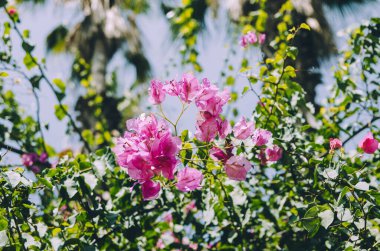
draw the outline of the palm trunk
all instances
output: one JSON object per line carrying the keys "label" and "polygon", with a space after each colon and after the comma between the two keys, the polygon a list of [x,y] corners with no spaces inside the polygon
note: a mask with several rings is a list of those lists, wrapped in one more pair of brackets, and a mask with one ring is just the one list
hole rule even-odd
{"label": "palm trunk", "polygon": [[91,68],[91,73],[92,79],[91,83],[92,85],[95,89],[98,94],[102,94],[105,92],[106,82],[106,78],[107,56],[107,52],[105,42],[100,38],[98,38],[95,43],[92,61]]}

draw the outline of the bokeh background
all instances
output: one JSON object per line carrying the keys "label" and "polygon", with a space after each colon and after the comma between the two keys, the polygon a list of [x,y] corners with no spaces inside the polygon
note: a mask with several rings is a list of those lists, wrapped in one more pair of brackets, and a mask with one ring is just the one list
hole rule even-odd
{"label": "bokeh background", "polygon": [[[128,100],[136,96],[138,92],[142,95],[138,104],[129,109],[128,116],[152,109],[144,95],[152,78],[167,80],[180,77],[183,72],[194,71],[193,67],[181,63],[181,51],[183,44],[181,34],[174,31],[170,21],[175,13],[174,9],[181,6],[183,1],[107,1],[97,0],[55,1],[18,1],[13,3],[21,19],[20,28],[30,30],[30,40],[36,45],[34,53],[38,58],[46,58],[46,71],[50,79],[60,78],[68,84],[67,95],[64,101],[79,118],[81,111],[75,111],[79,99],[84,93],[84,89],[72,73],[72,67],[78,53],[86,55],[90,62],[103,63],[106,73],[102,81],[115,84],[114,97],[125,97],[124,103],[119,104],[118,108],[128,106]],[[239,73],[239,68],[242,58],[247,58],[252,63],[261,59],[263,55],[261,48],[244,49],[239,46],[239,37],[242,31],[234,21],[238,19],[249,1],[237,0],[228,0],[224,1],[206,1],[196,1],[195,8],[201,8],[202,18],[201,29],[198,35],[197,50],[199,54],[198,60],[203,69],[201,73],[195,72],[199,78],[207,77],[221,87],[226,85],[226,72],[236,78],[235,85],[231,89],[240,95],[241,91],[248,83],[246,77]],[[323,30],[326,26],[320,25],[320,34],[331,35],[338,51],[344,49],[348,32],[359,24],[380,13],[380,1],[322,1],[312,0],[296,1],[292,1],[297,10],[312,16],[322,16],[327,23],[327,30]],[[44,124],[49,123],[49,128],[44,130],[46,141],[58,151],[68,149],[80,149],[78,137],[66,135],[67,124],[65,120],[59,121],[54,114],[55,97],[46,85],[41,85],[40,93],[41,101],[41,119]],[[103,37],[94,35],[91,22],[96,22],[96,18],[88,20],[90,13],[100,8],[105,16],[94,14],[99,19],[108,19],[110,23],[100,29],[120,40],[116,45],[108,59],[92,59],[98,56],[85,38],[86,34],[93,40],[106,41]],[[324,48],[329,56],[319,56],[320,67],[310,67],[308,71],[322,74],[320,79],[315,80],[321,84],[313,86],[316,91],[315,101],[316,105],[324,102],[325,93],[329,91],[333,73],[332,68],[337,62],[337,57],[327,52],[334,48],[328,47]],[[26,113],[35,116],[36,104],[29,84],[21,79],[15,79],[14,84],[6,86],[15,92],[19,101],[24,106]],[[257,98],[248,92],[224,112],[226,116],[233,117],[233,111],[236,107],[242,115],[249,116],[257,102]],[[195,131],[194,123],[195,111],[190,109],[181,121],[179,127]],[[169,117],[174,117],[180,112],[175,100],[170,100],[164,105]],[[77,28],[79,23],[83,26],[79,30],[82,35],[70,42],[65,31],[70,34]],[[315,36],[312,46],[326,46],[321,37]],[[21,62],[24,55],[21,49],[15,49],[15,58]],[[14,163],[16,155],[8,154],[3,161]],[[133,31],[124,38],[120,33],[126,28]],[[306,20],[311,27],[316,25],[312,17]],[[133,53],[147,61],[130,58]],[[1,15],[0,22],[4,22],[6,17]],[[234,69],[228,69],[228,65],[235,65]],[[259,92],[260,86],[256,84],[255,88]],[[16,44],[18,38],[12,38]],[[150,71],[146,70],[149,62]],[[311,41],[305,40],[305,44]],[[113,136],[118,134],[114,131]]]}

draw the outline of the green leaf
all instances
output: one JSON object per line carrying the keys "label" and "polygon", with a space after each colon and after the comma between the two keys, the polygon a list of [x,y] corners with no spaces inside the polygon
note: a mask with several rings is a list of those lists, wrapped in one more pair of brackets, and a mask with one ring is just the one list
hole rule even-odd
{"label": "green leaf", "polygon": [[64,93],[66,88],[66,84],[60,79],[56,78],[54,80],[53,78],[53,82],[60,90],[60,91]]}
{"label": "green leaf", "polygon": [[61,120],[66,116],[68,110],[68,106],[66,105],[57,105],[59,104],[55,105],[55,114],[58,119]]}
{"label": "green leaf", "polygon": [[249,90],[249,87],[247,86],[245,86],[242,92],[242,96],[243,95]]}
{"label": "green leaf", "polygon": [[294,34],[288,34],[286,38],[287,42],[288,41],[294,38]]}
{"label": "green leaf", "polygon": [[296,47],[292,46],[290,47],[288,47],[286,51],[286,55],[292,59],[295,60],[298,54],[298,49]]}
{"label": "green leaf", "polygon": [[5,217],[1,216],[0,217],[0,231],[5,230],[8,228],[8,221]]}
{"label": "green leaf", "polygon": [[32,77],[31,76],[30,81],[31,83],[33,88],[39,89],[40,83],[41,78],[42,80],[42,76],[37,75]]}
{"label": "green leaf", "polygon": [[307,211],[302,220],[303,224],[303,226],[309,233],[311,238],[312,237],[318,232],[318,231],[321,224],[321,220],[318,216],[319,211],[318,206],[314,206]]}
{"label": "green leaf", "polygon": [[34,49],[34,46],[33,46],[26,42],[24,42],[22,44],[22,48],[28,53],[26,54],[30,54]]}
{"label": "green leaf", "polygon": [[39,178],[39,182],[40,182],[44,185],[50,189],[53,189],[53,186],[50,181],[44,178]]}
{"label": "green leaf", "polygon": [[26,53],[26,54],[23,60],[24,64],[27,68],[29,70],[36,66],[35,59],[34,59],[29,55],[31,54]]}
{"label": "green leaf", "polygon": [[30,204],[23,203],[23,205],[25,208],[32,209],[36,209],[36,207]]}
{"label": "green leaf", "polygon": [[0,72],[0,77],[6,77],[10,75],[6,72]]}
{"label": "green leaf", "polygon": [[307,23],[303,23],[300,25],[300,29],[302,29],[311,30],[309,25],[305,24]]}
{"label": "green leaf", "polygon": [[226,80],[226,85],[230,86],[234,85],[235,81],[235,78],[231,76],[228,76]]}
{"label": "green leaf", "polygon": [[339,205],[342,201],[342,200],[346,194],[350,191],[350,188],[346,186],[345,186],[342,190],[339,196],[337,201],[337,205]]}
{"label": "green leaf", "polygon": [[287,73],[290,77],[295,78],[296,76],[296,75],[294,67],[293,67],[289,65],[284,69],[285,73]]}

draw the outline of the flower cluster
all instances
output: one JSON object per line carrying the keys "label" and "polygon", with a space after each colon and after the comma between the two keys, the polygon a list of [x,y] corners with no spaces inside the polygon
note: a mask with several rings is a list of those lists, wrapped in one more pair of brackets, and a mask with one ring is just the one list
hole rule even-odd
{"label": "flower cluster", "polygon": [[26,153],[22,155],[22,159],[23,165],[29,168],[32,172],[36,174],[41,172],[43,170],[41,169],[50,165],[48,161],[48,157],[47,153],[44,152],[39,155],[36,153]]}
{"label": "flower cluster", "polygon": [[260,45],[264,44],[266,38],[266,34],[262,34],[258,33],[257,34],[251,31],[250,31],[244,35],[240,38],[240,45],[245,48],[249,45],[255,45],[260,44]]}
{"label": "flower cluster", "polygon": [[[378,148],[379,150],[380,146],[379,141],[376,140],[371,132],[368,132],[360,142],[359,141],[358,147],[363,150],[364,153],[371,154],[375,153]],[[330,138],[330,150],[331,152],[336,149],[342,148],[343,145],[341,140],[337,138]]]}
{"label": "flower cluster", "polygon": [[[237,154],[231,142],[235,140],[245,141],[249,140],[253,147],[259,147],[260,153],[258,157],[263,164],[278,161],[282,155],[282,149],[278,146],[271,143],[272,133],[266,130],[254,127],[254,122],[247,121],[244,116],[232,129],[228,120],[222,119],[221,114],[230,97],[229,90],[220,91],[218,87],[206,78],[200,81],[191,74],[184,74],[180,80],[171,80],[164,83],[158,80],[152,80],[149,90],[150,100],[153,104],[159,105],[165,100],[166,95],[178,97],[184,108],[193,102],[198,109],[195,137],[198,141],[205,142],[211,159],[221,162],[224,166],[226,175],[233,180],[241,181],[246,179],[247,174],[252,167],[250,161],[242,155]],[[176,172],[176,168],[179,163],[178,154],[181,149],[182,141],[176,136],[172,135],[168,122],[176,128],[176,124],[170,121],[165,115],[161,114],[164,119],[158,119],[153,115],[142,115],[138,118],[127,121],[127,130],[123,137],[118,138],[116,146],[113,150],[116,155],[118,164],[126,168],[130,177],[142,185],[142,192],[144,199],[149,200],[157,198],[162,186],[154,177],[161,176],[171,181],[176,177],[176,188],[183,192],[189,192],[200,188],[203,177],[202,172],[194,168],[185,167]],[[224,140],[225,144],[224,150],[216,144],[215,139]]]}
{"label": "flower cluster", "polygon": [[230,100],[230,94],[228,90],[220,91],[218,87],[210,82],[206,77],[201,82],[190,73],[183,74],[183,77],[178,81],[174,80],[168,81],[164,84],[157,80],[152,80],[150,89],[149,87],[150,101],[154,104],[161,104],[165,99],[166,94],[172,96],[178,96],[182,102],[189,104],[194,101],[199,111],[196,124],[196,134],[197,139],[206,142],[210,142],[218,135],[223,139],[231,130],[228,122],[220,117],[224,105]]}
{"label": "flower cluster", "polygon": [[149,200],[157,197],[160,190],[160,183],[153,181],[152,178],[157,175],[161,175],[170,180],[174,178],[174,173],[178,160],[176,156],[180,150],[181,142],[179,138],[172,135],[170,129],[165,121],[157,119],[154,115],[147,116],[143,113],[140,117],[133,119],[127,121],[127,127],[128,131],[125,132],[123,137],[118,138],[116,146],[113,150],[117,156],[117,160],[119,165],[126,168],[130,177],[142,185],[142,192],[144,199]]}

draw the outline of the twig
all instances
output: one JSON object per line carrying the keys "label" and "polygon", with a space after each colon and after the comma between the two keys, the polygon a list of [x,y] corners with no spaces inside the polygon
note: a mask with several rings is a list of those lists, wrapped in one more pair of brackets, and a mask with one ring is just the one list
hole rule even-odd
{"label": "twig", "polygon": [[25,152],[21,150],[5,144],[0,142],[0,148],[6,149],[12,152],[16,153],[20,155],[25,154]]}
{"label": "twig", "polygon": [[[32,61],[37,67],[40,73],[41,78],[44,79],[50,88],[54,93],[57,100],[60,108],[65,114],[68,118],[73,128],[77,133],[84,144],[84,146],[88,152],[91,152],[91,149],[88,143],[83,137],[80,129],[79,129],[70,113],[66,110],[63,104],[56,94],[56,91],[52,83],[48,77],[47,77],[43,68],[41,65],[29,51],[25,51],[30,57]],[[12,22],[14,30],[15,30],[22,42],[23,43],[28,44],[25,40],[17,25],[15,21],[9,13],[5,5],[3,8]]]}

